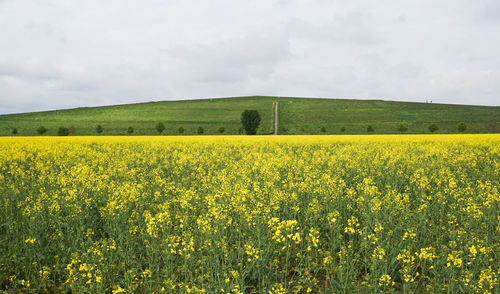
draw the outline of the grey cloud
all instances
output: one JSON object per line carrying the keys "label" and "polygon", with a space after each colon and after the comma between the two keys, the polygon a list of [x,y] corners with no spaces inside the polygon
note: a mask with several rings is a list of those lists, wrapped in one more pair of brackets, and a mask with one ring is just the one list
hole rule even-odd
{"label": "grey cloud", "polygon": [[284,33],[277,32],[277,33],[262,32],[260,33],[252,33],[240,38],[227,39],[219,42],[202,44],[197,44],[193,46],[180,46],[161,50],[166,57],[176,65],[176,71],[184,72],[186,78],[201,82],[238,82],[248,78],[259,76],[262,77],[269,76],[275,69],[277,65],[291,57],[289,41]]}
{"label": "grey cloud", "polygon": [[480,18],[485,19],[489,21],[500,22],[500,2],[496,0],[483,0],[484,5],[480,14],[479,15]]}
{"label": "grey cloud", "polygon": [[23,79],[26,80],[52,80],[60,78],[60,72],[56,68],[48,66],[46,64],[27,62],[18,62],[0,61],[0,76]]}
{"label": "grey cloud", "polygon": [[430,97],[436,102],[498,105],[500,59],[499,54],[500,2],[496,0],[384,1],[270,0],[161,1],[157,0],[64,1],[0,0],[0,113],[135,102],[154,100],[251,95],[263,95],[359,98],[385,98],[395,100],[424,101]]}
{"label": "grey cloud", "polygon": [[289,24],[289,28],[297,37],[318,42],[334,44],[345,43],[361,46],[372,45],[383,42],[383,39],[371,28],[365,24],[365,18],[370,18],[370,15],[358,13],[356,14],[350,14],[333,17],[328,23],[316,24],[300,19],[294,19]]}

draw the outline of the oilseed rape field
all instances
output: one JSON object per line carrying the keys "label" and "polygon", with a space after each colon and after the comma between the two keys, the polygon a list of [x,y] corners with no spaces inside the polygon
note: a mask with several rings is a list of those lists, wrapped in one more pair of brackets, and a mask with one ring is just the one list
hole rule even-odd
{"label": "oilseed rape field", "polygon": [[498,293],[500,242],[500,135],[393,135],[347,136],[220,136],[176,137],[76,137],[0,138],[0,291],[12,293],[279,293]]}

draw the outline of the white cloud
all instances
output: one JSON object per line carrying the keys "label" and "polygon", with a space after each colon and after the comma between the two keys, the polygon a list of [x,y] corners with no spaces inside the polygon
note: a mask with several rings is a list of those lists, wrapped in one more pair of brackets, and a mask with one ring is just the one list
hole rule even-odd
{"label": "white cloud", "polygon": [[431,97],[437,102],[498,105],[500,58],[498,54],[500,47],[500,7],[497,0],[392,1],[384,0],[375,2],[366,0],[342,1],[311,0],[275,1],[217,0],[212,1],[148,0],[73,1],[53,0],[0,0],[0,113],[4,113],[155,100],[249,95],[264,95],[363,98],[384,98],[396,100],[424,101]]}

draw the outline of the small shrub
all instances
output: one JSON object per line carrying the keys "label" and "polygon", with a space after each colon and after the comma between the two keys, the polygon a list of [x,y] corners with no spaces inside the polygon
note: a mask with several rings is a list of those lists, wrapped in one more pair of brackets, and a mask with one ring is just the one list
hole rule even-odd
{"label": "small shrub", "polygon": [[130,134],[132,134],[134,132],[134,128],[131,126],[130,125],[127,129],[127,133]]}
{"label": "small shrub", "polygon": [[325,133],[326,132],[326,128],[325,127],[321,127],[321,132]]}
{"label": "small shrub", "polygon": [[401,132],[405,132],[409,129],[408,128],[405,124],[400,124],[398,127],[398,131]]}
{"label": "small shrub", "polygon": [[198,127],[197,132],[197,134],[201,134],[200,135],[204,133],[204,131],[203,127],[199,126],[201,127]]}
{"label": "small shrub", "polygon": [[58,128],[57,135],[60,136],[68,136],[70,132],[69,133],[69,128],[62,126]]}
{"label": "small shrub", "polygon": [[305,130],[302,126],[300,129],[300,132],[305,132]]}
{"label": "small shrub", "polygon": [[433,123],[434,124],[430,124],[428,128],[431,133],[433,133],[439,129],[437,125]]}
{"label": "small shrub", "polygon": [[42,135],[47,132],[47,129],[43,126],[39,126],[41,127],[37,128],[37,133],[41,135]]}
{"label": "small shrub", "polygon": [[165,127],[163,123],[161,122],[159,122],[155,127],[155,128],[160,135],[165,129]]}
{"label": "small shrub", "polygon": [[96,128],[96,132],[99,134],[103,132],[103,127],[101,125],[97,125]]}
{"label": "small shrub", "polygon": [[467,127],[465,123],[461,122],[462,123],[459,123],[457,127],[459,132],[462,133],[467,129]]}
{"label": "small shrub", "polygon": [[343,134],[346,130],[345,126],[342,126],[340,129],[340,130]]}
{"label": "small shrub", "polygon": [[182,134],[186,131],[185,130],[183,127],[179,127],[178,129],[178,133],[181,134]]}
{"label": "small shrub", "polygon": [[238,130],[238,134],[241,134],[239,135],[243,134],[244,129],[242,128],[244,127],[240,127]]}
{"label": "small shrub", "polygon": [[222,126],[218,128],[218,132],[221,134],[225,132],[225,127]]}
{"label": "small shrub", "polygon": [[370,125],[368,125],[367,130],[367,132],[374,132],[374,128]]}
{"label": "small shrub", "polygon": [[13,128],[12,127],[11,132],[13,135],[18,134],[18,132],[17,128]]}

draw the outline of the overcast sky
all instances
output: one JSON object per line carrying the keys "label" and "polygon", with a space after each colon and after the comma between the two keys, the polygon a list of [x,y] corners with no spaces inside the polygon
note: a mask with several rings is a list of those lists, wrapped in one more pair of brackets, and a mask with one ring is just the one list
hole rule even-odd
{"label": "overcast sky", "polygon": [[98,0],[73,1],[67,0],[0,0],[0,113],[8,113],[151,101],[252,95],[376,99],[484,105],[500,105],[500,0],[353,0],[349,1],[331,0]]}

